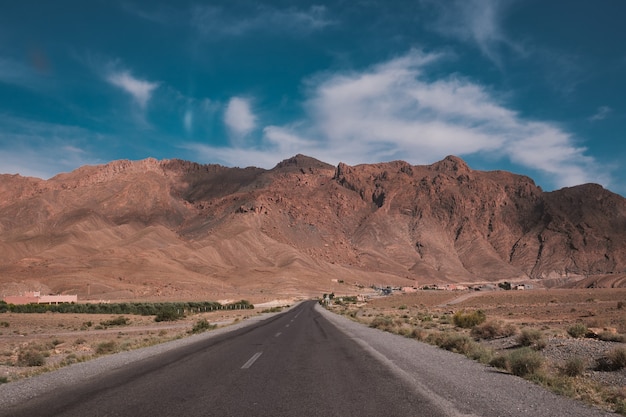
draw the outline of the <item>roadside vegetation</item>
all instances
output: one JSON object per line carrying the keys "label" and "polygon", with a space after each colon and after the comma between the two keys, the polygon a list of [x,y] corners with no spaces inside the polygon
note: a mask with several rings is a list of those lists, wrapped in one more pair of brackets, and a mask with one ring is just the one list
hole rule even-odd
{"label": "roadside vegetation", "polygon": [[0,313],[10,312],[13,313],[46,313],[48,312],[74,314],[126,314],[147,316],[156,315],[164,315],[170,317],[174,317],[170,312],[174,311],[180,317],[187,313],[196,313],[222,310],[245,309],[253,309],[255,306],[245,299],[235,302],[223,305],[217,302],[210,301],[200,302],[134,302],[112,303],[74,303],[52,304],[28,304],[20,305],[8,304],[4,301],[0,301]]}
{"label": "roadside vegetation", "polygon": [[250,317],[246,310],[255,308],[249,301],[243,300],[225,305],[215,302],[130,303],[92,304],[36,305],[16,306],[0,302],[0,335],[4,336],[0,341],[0,384],[46,372],[100,356],[154,345],[212,330],[218,327],[217,321],[234,322]]}
{"label": "roadside vegetation", "polygon": [[[577,399],[604,409],[626,415],[626,391],[621,383],[612,382],[618,377],[626,381],[626,320],[617,310],[624,310],[624,303],[602,303],[594,298],[586,298],[583,303],[571,302],[575,307],[562,306],[567,299],[551,298],[546,301],[527,298],[530,307],[516,305],[512,296],[502,296],[496,301],[481,305],[480,296],[455,305],[429,303],[428,299],[434,291],[422,291],[422,294],[398,295],[373,299],[367,302],[359,302],[351,297],[336,298],[327,308],[371,327],[434,345],[539,384],[556,393]],[[592,339],[608,343],[609,348],[598,356],[582,350],[581,346]],[[598,342],[586,343],[596,350]],[[570,322],[580,316],[587,320]],[[524,311],[517,319],[514,311]],[[603,311],[613,314],[602,318]],[[566,312],[555,316],[555,310]]]}

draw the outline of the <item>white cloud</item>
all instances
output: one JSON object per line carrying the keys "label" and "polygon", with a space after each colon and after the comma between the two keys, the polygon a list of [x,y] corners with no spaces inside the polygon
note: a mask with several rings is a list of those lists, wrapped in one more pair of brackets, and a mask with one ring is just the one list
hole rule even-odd
{"label": "white cloud", "polygon": [[197,6],[192,9],[192,25],[200,34],[208,38],[216,36],[239,36],[258,31],[276,32],[297,34],[320,30],[335,23],[327,17],[327,9],[323,6],[312,6],[307,9],[292,7],[285,9],[279,9],[268,6],[258,6],[253,16],[239,16],[223,8],[214,6]]}
{"label": "white cloud", "polygon": [[139,106],[144,109],[150,99],[153,92],[158,86],[160,84],[141,80],[133,76],[127,71],[114,71],[109,73],[106,78],[108,82],[115,86],[120,88],[132,96]]}
{"label": "white cloud", "polygon": [[502,27],[502,21],[509,7],[516,0],[455,0],[451,2],[442,2],[434,0],[423,1],[434,6],[438,13],[438,17],[432,24],[432,28],[441,34],[464,42],[473,44],[489,59],[497,65],[501,66],[500,49],[503,45],[521,52],[523,48],[507,36]]}
{"label": "white cloud", "polygon": [[605,119],[611,114],[612,110],[610,107],[606,106],[602,106],[597,109],[597,110],[595,114],[588,119],[593,122],[594,121],[604,120]]}
{"label": "white cloud", "polygon": [[[476,155],[492,160],[505,158],[542,176],[556,188],[595,181],[608,187],[610,179],[608,172],[577,143],[577,139],[555,123],[526,119],[506,105],[496,92],[458,75],[432,80],[428,69],[446,56],[413,50],[405,55],[362,71],[319,75],[307,82],[307,98],[304,103],[305,118],[289,125],[264,127],[261,143],[254,149],[235,143],[233,148],[201,147],[201,154],[212,160],[217,156],[226,164],[251,165],[270,167],[280,160],[298,153],[304,153],[330,163],[345,162],[349,164],[368,163],[401,159],[413,164],[430,164],[450,154],[466,157]],[[236,98],[230,102],[227,111],[229,127],[241,133],[248,133],[256,126],[246,101]]]}
{"label": "white cloud", "polygon": [[250,101],[247,99],[239,97],[232,97],[230,100],[225,110],[224,117],[224,122],[233,136],[240,138],[250,133],[255,128],[256,118],[250,108]]}

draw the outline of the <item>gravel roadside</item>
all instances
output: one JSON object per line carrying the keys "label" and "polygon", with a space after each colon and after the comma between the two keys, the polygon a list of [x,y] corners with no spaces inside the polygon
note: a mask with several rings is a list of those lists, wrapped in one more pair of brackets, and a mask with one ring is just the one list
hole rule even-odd
{"label": "gravel roadside", "polygon": [[[456,354],[419,342],[362,325],[317,306],[318,311],[367,350],[376,359],[386,364],[391,370],[416,391],[433,399],[451,416],[480,416],[484,417],[499,416],[544,416],[591,417],[616,415],[586,405],[571,399],[555,395],[540,387],[522,379],[483,365]],[[0,385],[0,408],[30,399],[63,386],[69,386],[89,380],[104,372],[124,367],[130,363],[154,356],[163,352],[217,336],[268,319],[279,312],[249,318],[235,324],[208,332],[149,347],[102,357],[87,362],[77,363],[56,371],[9,383]]]}
{"label": "gravel roadside", "polygon": [[484,417],[509,416],[583,417],[614,416],[615,414],[591,407],[571,399],[559,396],[525,380],[478,363],[460,355],[439,348],[397,335],[370,328],[328,311],[318,305],[318,310],[330,321],[349,335],[369,352],[375,358],[385,363],[402,379],[412,386],[417,391],[434,399],[452,416],[480,416]]}

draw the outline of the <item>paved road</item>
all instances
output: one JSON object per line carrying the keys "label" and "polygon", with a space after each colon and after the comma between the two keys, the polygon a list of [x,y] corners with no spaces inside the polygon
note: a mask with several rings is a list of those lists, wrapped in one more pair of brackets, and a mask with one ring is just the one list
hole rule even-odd
{"label": "paved road", "polygon": [[[245,416],[551,416],[586,417],[607,415],[563,397],[558,397],[528,382],[480,365],[465,358],[418,342],[368,328],[323,310],[307,301],[286,312],[255,324],[203,338],[190,344],[101,372],[78,384],[54,384],[54,375],[41,375],[45,385],[18,407],[14,401],[2,401],[2,397],[37,384],[37,380],[0,388],[0,416]],[[59,374],[71,375],[71,369],[65,368]]]}
{"label": "paved road", "polygon": [[24,406],[0,411],[1,415],[24,416],[215,416],[386,416],[442,415],[430,400],[416,396],[410,387],[398,381],[384,365],[370,357],[352,340],[321,316],[310,301],[253,327],[248,327],[157,356],[99,376],[79,386],[52,392],[27,401]]}

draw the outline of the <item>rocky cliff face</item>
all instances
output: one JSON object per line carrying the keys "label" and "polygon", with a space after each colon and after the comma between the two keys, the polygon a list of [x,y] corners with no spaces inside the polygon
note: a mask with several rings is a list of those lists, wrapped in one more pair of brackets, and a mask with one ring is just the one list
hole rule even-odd
{"label": "rocky cliff face", "polygon": [[537,283],[599,282],[626,272],[626,199],[592,183],[545,193],[530,178],[506,172],[475,172],[461,159],[451,156],[430,166],[413,166],[401,161],[366,165],[335,167],[299,154],[267,170],[256,168],[231,168],[174,160],[117,161],[103,166],[85,167],[46,181],[9,175],[0,176],[0,292],[34,289],[78,293],[82,296],[115,298],[216,296],[225,293],[312,293],[328,289],[332,279],[368,285],[374,283],[404,285],[435,283],[533,280]]}

